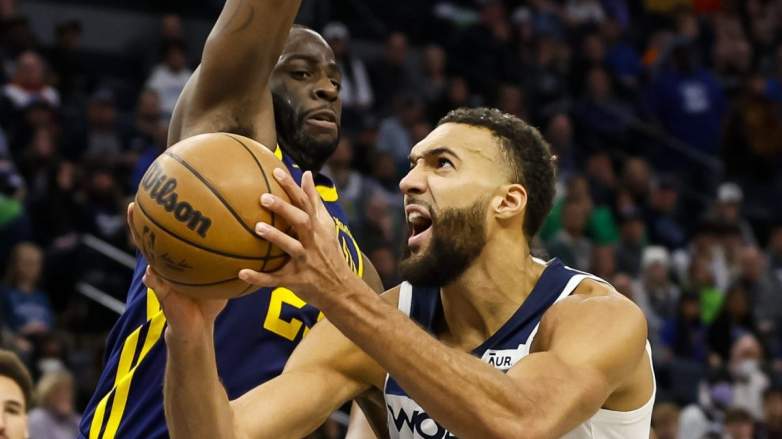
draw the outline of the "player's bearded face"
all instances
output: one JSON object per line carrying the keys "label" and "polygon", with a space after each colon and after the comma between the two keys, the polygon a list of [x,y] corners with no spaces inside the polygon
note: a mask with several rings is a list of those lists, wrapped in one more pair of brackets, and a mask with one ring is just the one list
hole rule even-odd
{"label": "player's bearded face", "polygon": [[471,206],[464,208],[454,208],[444,209],[438,213],[428,206],[432,223],[430,242],[415,255],[409,245],[405,245],[405,255],[400,264],[400,271],[403,278],[416,286],[439,287],[445,286],[454,281],[467,269],[478,256],[487,243],[485,215],[489,201],[489,197],[482,197]]}
{"label": "player's bearded face", "polygon": [[311,133],[305,123],[311,111],[297,104],[297,99],[291,94],[273,92],[273,101],[278,138],[288,154],[303,168],[309,170],[316,170],[321,167],[336,149],[340,136],[340,127],[338,122],[336,133]]}

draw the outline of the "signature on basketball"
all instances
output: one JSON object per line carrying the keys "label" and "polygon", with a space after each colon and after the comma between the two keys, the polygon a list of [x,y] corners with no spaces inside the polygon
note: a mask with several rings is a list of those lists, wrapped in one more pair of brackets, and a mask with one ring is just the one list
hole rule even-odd
{"label": "signature on basketball", "polygon": [[177,185],[177,180],[164,174],[157,163],[153,163],[145,175],[141,182],[141,189],[148,193],[150,198],[165,209],[168,212],[173,214],[176,220],[186,224],[189,229],[197,232],[200,236],[205,238],[212,223],[211,219],[203,215],[201,211],[197,210],[188,202],[179,200],[179,196],[176,191]]}

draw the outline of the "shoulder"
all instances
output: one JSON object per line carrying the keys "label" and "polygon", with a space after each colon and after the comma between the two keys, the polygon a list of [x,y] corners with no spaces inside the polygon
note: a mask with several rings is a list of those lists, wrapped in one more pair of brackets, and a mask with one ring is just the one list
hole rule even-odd
{"label": "shoulder", "polygon": [[549,347],[559,344],[569,344],[573,341],[581,341],[585,338],[597,336],[603,339],[614,339],[618,342],[645,346],[647,334],[647,324],[643,313],[637,305],[619,293],[609,284],[590,279],[583,279],[570,296],[553,305],[545,314],[541,322],[539,333],[543,346]]}

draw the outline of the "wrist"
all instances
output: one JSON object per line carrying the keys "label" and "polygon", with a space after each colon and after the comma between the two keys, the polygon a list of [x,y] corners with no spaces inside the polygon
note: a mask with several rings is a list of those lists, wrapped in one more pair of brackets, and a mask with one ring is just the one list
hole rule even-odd
{"label": "wrist", "polygon": [[187,354],[197,351],[213,344],[213,326],[210,325],[198,331],[185,333],[178,331],[173,327],[169,325],[166,329],[164,335],[167,347],[170,353],[175,354]]}

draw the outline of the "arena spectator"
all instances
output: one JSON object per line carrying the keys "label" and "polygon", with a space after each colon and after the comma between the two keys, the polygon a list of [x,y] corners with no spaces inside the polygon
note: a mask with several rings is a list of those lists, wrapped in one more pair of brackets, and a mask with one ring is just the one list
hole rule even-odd
{"label": "arena spectator", "polygon": [[370,65],[370,76],[377,109],[382,115],[392,109],[389,105],[401,93],[409,92],[414,89],[415,76],[408,50],[408,39],[404,33],[396,32],[389,35],[385,43],[384,55],[381,59]]}
{"label": "arena spectator", "polygon": [[20,243],[14,249],[7,269],[0,299],[6,323],[12,331],[24,337],[34,337],[42,335],[48,332],[52,329],[55,322],[48,295],[39,289],[39,286],[43,272],[43,253],[39,247],[31,243]]}
{"label": "arena spectator", "polygon": [[719,356],[723,364],[729,360],[731,348],[736,341],[743,335],[756,333],[755,321],[750,304],[750,299],[746,290],[740,284],[736,284],[728,290],[719,313],[709,328],[708,344],[711,350]]}
{"label": "arena spectator", "polygon": [[41,377],[37,384],[35,393],[38,406],[30,412],[28,418],[30,437],[38,439],[71,439],[78,436],[78,426],[81,416],[75,412],[75,385],[73,376],[67,372],[48,373]]}
{"label": "arena spectator", "polygon": [[633,284],[633,294],[634,300],[644,312],[649,326],[650,339],[655,342],[663,327],[664,322],[672,320],[676,315],[677,306],[681,293],[679,289],[672,281],[670,275],[670,255],[664,247],[651,246],[644,249],[641,261],[641,273],[638,281]]}
{"label": "arena spectator", "polygon": [[411,149],[414,144],[413,129],[416,124],[423,121],[425,116],[423,103],[420,98],[412,94],[396,95],[392,98],[394,104],[394,113],[380,123],[377,140],[377,150],[391,155],[395,163],[396,174],[400,177],[409,167],[408,157]]}
{"label": "arena spectator", "polygon": [[782,389],[777,386],[772,386],[764,392],[763,401],[763,408],[764,414],[759,428],[761,436],[770,439],[777,439],[782,438]]}
{"label": "arena spectator", "polygon": [[727,411],[725,415],[725,437],[731,439],[755,439],[755,425],[752,415],[746,410],[738,408],[734,408]]}
{"label": "arena spectator", "polygon": [[0,401],[2,401],[2,416],[0,416],[0,433],[8,439],[25,439],[29,438],[27,422],[27,412],[31,406],[31,396],[33,384],[29,373],[18,357],[12,352],[5,350],[0,350]]}
{"label": "arena spectator", "polygon": [[192,73],[188,65],[186,49],[185,45],[180,41],[168,41],[163,49],[163,61],[154,68],[146,83],[146,87],[156,91],[160,97],[161,101],[161,107],[164,119],[167,120],[171,117],[177,100]]}
{"label": "arena spectator", "polygon": [[448,86],[447,69],[447,55],[444,49],[438,45],[431,44],[423,49],[421,64],[421,73],[417,79],[417,89],[421,94],[427,103],[431,104],[442,99],[446,92]]}
{"label": "arena spectator", "polygon": [[566,198],[562,206],[562,228],[553,237],[547,247],[548,253],[553,257],[557,257],[567,265],[580,270],[586,270],[591,266],[592,241],[585,236],[589,212],[589,207],[585,200],[576,198]]}
{"label": "arena spectator", "polygon": [[679,422],[679,409],[675,404],[669,403],[662,403],[655,406],[652,416],[652,427],[657,438],[658,439],[677,439],[677,435]]}
{"label": "arena spectator", "polygon": [[8,99],[15,110],[19,111],[38,101],[44,102],[54,107],[59,106],[60,102],[59,93],[52,87],[46,83],[46,68],[44,60],[38,53],[31,51],[25,51],[16,60],[16,65],[13,72],[12,79],[3,89],[3,96]]}
{"label": "arena spectator", "polygon": [[366,66],[363,60],[350,50],[350,32],[343,23],[333,22],[324,27],[322,34],[332,48],[339,67],[342,73],[340,96],[342,100],[343,111],[354,112],[346,114],[348,120],[353,118],[360,117],[362,110],[370,109],[374,103],[374,98],[372,86]]}
{"label": "arena spectator", "polygon": [[770,379],[762,369],[763,353],[760,343],[754,336],[747,334],[738,338],[731,348],[730,356],[729,369],[734,381],[733,388],[734,398],[732,407],[745,409],[755,419],[763,419],[763,395],[770,385]]}
{"label": "arena spectator", "polygon": [[675,317],[666,321],[660,337],[664,347],[668,350],[668,354],[684,360],[705,364],[708,356],[708,350],[706,345],[707,333],[706,327],[702,322],[698,295],[686,293],[679,300]]}
{"label": "arena spectator", "polygon": [[617,260],[618,270],[635,277],[639,275],[641,271],[642,259],[646,244],[645,233],[645,225],[639,211],[631,208],[620,213],[619,221],[620,229],[620,236],[617,248]]}

